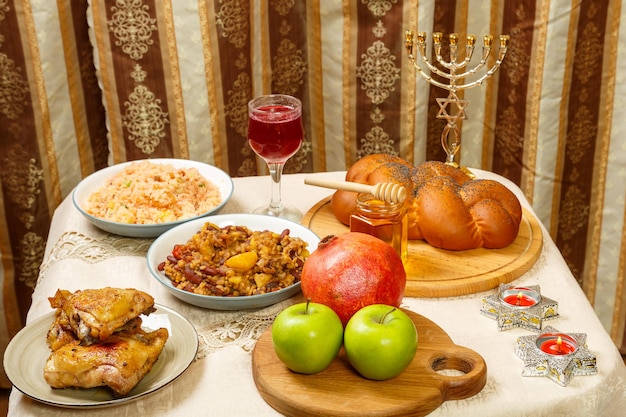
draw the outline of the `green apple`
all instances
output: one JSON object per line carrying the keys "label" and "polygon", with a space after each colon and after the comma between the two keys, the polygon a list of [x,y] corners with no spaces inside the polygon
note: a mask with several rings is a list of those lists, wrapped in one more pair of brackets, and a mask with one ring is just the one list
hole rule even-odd
{"label": "green apple", "polygon": [[279,359],[292,371],[304,374],[312,374],[320,372],[326,369],[337,355],[342,345],[343,337],[343,326],[337,314],[328,306],[308,301],[290,306],[278,314],[272,326],[272,340],[274,349]]}
{"label": "green apple", "polygon": [[362,308],[354,314],[347,324],[344,331],[344,346],[349,362],[364,377],[374,380],[387,380],[400,374],[410,365],[416,353],[418,338],[416,327],[408,315],[396,307],[382,304],[373,304]]}

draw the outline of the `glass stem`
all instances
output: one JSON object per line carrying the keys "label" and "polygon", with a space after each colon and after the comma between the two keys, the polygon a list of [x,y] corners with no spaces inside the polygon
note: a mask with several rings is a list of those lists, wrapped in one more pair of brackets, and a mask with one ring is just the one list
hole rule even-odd
{"label": "glass stem", "polygon": [[284,164],[282,163],[268,163],[269,172],[272,180],[271,189],[271,195],[270,208],[276,212],[280,212],[282,208],[281,193],[281,180]]}

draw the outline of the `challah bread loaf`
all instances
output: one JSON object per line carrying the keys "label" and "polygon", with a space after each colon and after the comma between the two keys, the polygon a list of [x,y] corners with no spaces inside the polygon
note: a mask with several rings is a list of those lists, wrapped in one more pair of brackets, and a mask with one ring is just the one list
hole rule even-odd
{"label": "challah bread loaf", "polygon": [[[491,180],[473,180],[461,170],[441,162],[429,161],[415,166],[397,157],[389,155],[371,155],[361,159],[348,170],[345,180],[373,185],[379,182],[395,182],[404,185],[409,191],[409,197],[406,202],[408,221],[408,239],[421,239],[436,247],[451,250],[463,250],[479,248],[503,248],[512,243],[517,236],[522,216],[522,209],[518,199],[511,191],[499,182]],[[344,191],[336,191],[330,203],[335,215],[342,223],[349,225],[350,216],[356,205],[356,193]]]}
{"label": "challah bread loaf", "polygon": [[447,177],[455,181],[460,185],[471,180],[471,177],[462,170],[454,167],[443,162],[437,161],[427,161],[414,167],[412,179],[415,189],[418,189],[431,179],[437,177]]}

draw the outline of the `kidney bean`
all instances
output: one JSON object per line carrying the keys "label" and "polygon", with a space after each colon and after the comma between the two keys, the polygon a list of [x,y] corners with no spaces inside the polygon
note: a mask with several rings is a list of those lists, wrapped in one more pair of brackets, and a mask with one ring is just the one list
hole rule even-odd
{"label": "kidney bean", "polygon": [[184,269],[184,275],[187,280],[192,283],[196,284],[200,284],[202,281],[202,277],[198,275],[187,265],[186,265]]}
{"label": "kidney bean", "polygon": [[205,265],[201,267],[202,272],[207,275],[213,276],[218,275],[220,275],[220,271],[216,268],[215,268],[211,266]]}

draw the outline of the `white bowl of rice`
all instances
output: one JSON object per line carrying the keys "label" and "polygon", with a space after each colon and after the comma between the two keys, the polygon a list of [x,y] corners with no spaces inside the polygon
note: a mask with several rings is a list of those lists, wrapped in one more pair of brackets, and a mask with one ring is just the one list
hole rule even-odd
{"label": "white bowl of rice", "polygon": [[105,231],[124,236],[146,238],[155,237],[184,222],[217,213],[231,198],[234,187],[231,177],[221,169],[197,161],[178,159],[162,158],[131,161],[104,168],[90,175],[81,181],[73,192],[72,199],[75,206],[83,215],[97,227]]}

